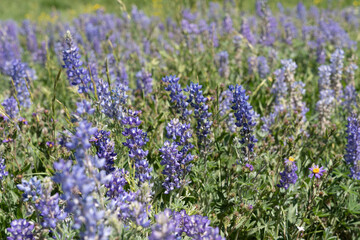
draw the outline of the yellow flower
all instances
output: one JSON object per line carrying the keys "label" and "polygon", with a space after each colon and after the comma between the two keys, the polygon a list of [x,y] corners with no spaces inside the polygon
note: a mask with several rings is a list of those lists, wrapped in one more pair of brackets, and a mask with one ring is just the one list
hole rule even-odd
{"label": "yellow flower", "polygon": [[289,161],[294,162],[295,161],[294,157],[290,156],[289,159]]}
{"label": "yellow flower", "polygon": [[156,16],[161,16],[163,11],[163,7],[162,0],[152,0],[152,3],[154,11],[153,14]]}

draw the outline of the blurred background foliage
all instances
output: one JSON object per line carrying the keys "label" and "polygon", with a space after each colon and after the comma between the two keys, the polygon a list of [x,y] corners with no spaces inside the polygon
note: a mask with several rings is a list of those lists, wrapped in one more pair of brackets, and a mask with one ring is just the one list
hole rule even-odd
{"label": "blurred background foliage", "polygon": [[[70,20],[82,13],[88,13],[93,12],[99,9],[103,9],[107,12],[119,12],[125,8],[128,10],[134,5],[143,10],[148,15],[154,15],[163,19],[169,16],[175,16],[181,13],[180,8],[187,7],[195,10],[197,5],[195,0],[0,0],[1,5],[0,10],[0,20],[6,19],[23,20],[24,18],[39,21],[55,21],[59,18]],[[360,0],[302,0],[305,6],[315,5],[324,8],[341,8],[347,6],[352,6],[356,7],[360,6]],[[237,6],[245,11],[254,12],[255,0],[226,0],[229,1],[234,1]],[[277,9],[277,3],[281,2],[284,7],[288,7],[295,6],[300,0],[268,0],[269,6],[273,9]],[[198,2],[209,3],[209,0],[198,1]],[[214,0],[214,2],[223,2]],[[59,14],[61,11],[61,17]]]}

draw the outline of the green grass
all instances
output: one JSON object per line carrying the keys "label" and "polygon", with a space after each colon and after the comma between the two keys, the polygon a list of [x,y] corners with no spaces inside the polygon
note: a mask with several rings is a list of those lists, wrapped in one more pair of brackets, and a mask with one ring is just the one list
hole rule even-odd
{"label": "green grass", "polygon": [[[19,21],[26,19],[45,21],[50,20],[52,12],[57,11],[61,13],[61,17],[65,19],[71,19],[81,13],[94,11],[99,7],[103,8],[107,12],[111,12],[115,13],[121,11],[121,5],[115,0],[1,0],[0,17],[1,20],[8,19],[13,19]],[[178,11],[184,7],[189,7],[195,10],[196,8],[196,0],[121,0],[129,11],[132,5],[137,5],[140,9],[144,10],[147,15],[157,15],[162,18],[166,18],[168,16],[173,16],[174,11]],[[338,8],[346,6],[352,6],[358,2],[360,5],[360,1],[346,0],[303,0],[304,4],[308,7],[316,3],[316,6],[321,7],[325,7]],[[246,11],[254,11],[255,0],[234,0],[239,7]],[[268,0],[269,4],[272,9],[277,9],[277,3],[280,2],[286,7],[293,6],[300,1],[294,0],[282,0],[278,1],[274,0]],[[204,0],[204,2],[209,2],[208,0]]]}

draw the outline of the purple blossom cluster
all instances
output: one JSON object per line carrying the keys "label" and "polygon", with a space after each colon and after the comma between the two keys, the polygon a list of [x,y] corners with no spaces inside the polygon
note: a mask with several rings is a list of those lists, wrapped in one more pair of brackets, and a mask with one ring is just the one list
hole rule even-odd
{"label": "purple blossom cluster", "polygon": [[81,101],[76,103],[77,107],[77,112],[79,115],[83,115],[87,114],[92,115],[94,113],[95,109],[91,107],[91,102],[85,101],[87,100],[83,100]]}
{"label": "purple blossom cluster", "polygon": [[225,240],[219,233],[219,229],[210,226],[210,220],[206,217],[199,215],[193,215],[189,216],[184,209],[179,212],[177,212],[167,209],[163,212],[159,213],[156,217],[156,224],[152,228],[152,232],[149,238],[150,240],[171,239],[177,239],[181,238],[183,234],[193,239],[197,239],[198,240],[202,239]]}
{"label": "purple blossom cluster", "polygon": [[36,25],[28,20],[24,20],[22,23],[22,32],[26,37],[26,44],[27,50],[31,53],[32,59],[35,62],[44,65],[47,59],[47,54],[46,43],[44,40],[41,44],[39,48],[38,42],[37,35],[36,37],[37,32]]}
{"label": "purple blossom cluster", "polygon": [[331,63],[330,67],[331,69],[331,75],[330,79],[331,89],[334,90],[335,96],[337,99],[339,96],[342,88],[341,79],[342,79],[343,67],[344,51],[340,49],[336,49],[331,55],[330,61]]}
{"label": "purple blossom cluster", "polygon": [[86,156],[87,162],[83,163],[86,165],[79,164],[73,165],[71,161],[65,161],[61,159],[59,162],[54,163],[54,169],[57,171],[53,181],[60,184],[63,192],[62,199],[66,200],[66,205],[65,212],[72,215],[74,220],[73,229],[81,229],[81,233],[80,236],[85,239],[95,239],[96,237],[100,239],[107,239],[111,232],[111,228],[107,227],[104,222],[105,211],[99,206],[99,202],[93,197],[93,193],[99,188],[99,184],[105,184],[107,179],[106,180],[105,172],[100,172],[96,169],[103,167],[98,161],[98,158],[94,159],[89,156]]}
{"label": "purple blossom cluster", "polygon": [[116,159],[117,153],[114,152],[114,143],[109,139],[110,134],[111,133],[103,130],[97,130],[97,132],[95,132],[94,136],[91,140],[96,147],[97,148],[97,152],[96,153],[99,159],[105,159],[105,165],[104,167],[107,173],[109,173],[115,170],[114,163]]}
{"label": "purple blossom cluster", "polygon": [[127,175],[129,174],[126,170],[122,169],[117,169],[112,172],[110,178],[107,183],[104,184],[107,189],[106,196],[112,201],[107,207],[116,213],[118,218],[128,226],[131,222],[136,224],[138,226],[145,227],[143,228],[149,227],[150,223],[149,216],[151,206],[149,203],[151,199],[151,192],[150,185],[146,182],[142,183],[139,190],[135,192],[126,189],[128,186]]}
{"label": "purple blossom cluster", "polygon": [[164,145],[158,150],[160,151],[162,160],[161,160],[160,164],[165,166],[165,167],[162,173],[166,176],[165,181],[164,179],[163,185],[165,189],[165,195],[176,188],[180,188],[188,183],[185,179],[187,174],[191,169],[191,165],[189,164],[195,157],[189,153],[179,150],[180,146],[175,142],[165,141]]}
{"label": "purple blossom cluster", "polygon": [[29,222],[24,219],[15,219],[17,220],[13,220],[10,225],[11,227],[6,229],[10,235],[10,236],[6,238],[9,240],[17,240],[21,239],[28,240],[35,240],[33,233],[32,233],[35,227],[35,226],[33,223]]}
{"label": "purple blossom cluster", "polygon": [[254,56],[250,56],[248,59],[248,70],[250,74],[252,74],[256,72],[258,73],[260,78],[266,78],[270,71],[266,57],[262,56],[257,57],[257,58]]}
{"label": "purple blossom cluster", "polygon": [[250,96],[247,96],[244,88],[240,85],[235,86],[231,85],[228,89],[233,92],[232,110],[234,111],[234,115],[236,119],[235,125],[240,128],[240,134],[241,138],[239,142],[242,144],[242,151],[246,160],[251,160],[251,154],[254,150],[255,143],[258,141],[253,133],[256,125],[256,121],[257,115],[252,108],[252,107],[248,101]]}
{"label": "purple blossom cluster", "polygon": [[348,119],[347,130],[347,134],[348,134],[347,138],[346,153],[344,156],[346,162],[350,167],[350,172],[351,170],[350,177],[351,177],[355,179],[360,180],[360,154],[359,150],[360,142],[360,129],[359,120],[354,116],[350,116]]}
{"label": "purple blossom cluster", "polygon": [[229,56],[227,51],[221,51],[223,52],[218,53],[216,57],[216,62],[218,69],[219,74],[221,77],[228,78],[230,73],[229,64]]}
{"label": "purple blossom cluster", "polygon": [[136,74],[136,79],[137,89],[139,90],[143,90],[145,95],[152,93],[152,89],[153,83],[152,74],[147,72],[144,69],[140,71]]}
{"label": "purple blossom cluster", "polygon": [[212,121],[209,120],[212,114],[209,111],[209,106],[205,103],[209,100],[203,96],[203,91],[201,90],[202,86],[191,82],[189,86],[183,90],[189,93],[187,101],[190,105],[190,106],[194,108],[194,117],[197,122],[197,129],[196,133],[198,140],[198,146],[206,148],[208,142],[208,138],[207,138],[210,133],[210,129],[212,125]]}
{"label": "purple blossom cluster", "polygon": [[42,190],[41,181],[36,178],[38,177],[34,177],[29,180],[31,181],[22,180],[22,184],[19,184],[17,185],[18,189],[24,192],[22,196],[25,202],[30,200],[34,201],[38,200],[39,196],[43,195],[42,194]]}
{"label": "purple blossom cluster", "polygon": [[78,86],[78,93],[86,93],[93,88],[88,70],[86,68],[82,67],[83,63],[80,59],[81,59],[81,55],[79,53],[79,49],[75,44],[72,36],[70,32],[71,31],[67,31],[64,41],[64,47],[63,54],[62,58],[64,63],[63,68],[65,68],[70,84],[74,86]]}
{"label": "purple blossom cluster", "polygon": [[122,124],[127,126],[122,133],[128,139],[122,144],[129,149],[129,157],[134,159],[135,163],[134,163],[136,171],[136,178],[141,182],[145,182],[150,180],[151,176],[150,174],[152,170],[149,166],[149,164],[146,158],[148,151],[143,150],[143,146],[149,141],[146,132],[139,128],[141,121],[138,116],[141,113],[138,111],[133,111],[135,112],[129,110],[128,114],[129,115],[122,120]]}
{"label": "purple blossom cluster", "polygon": [[168,84],[165,88],[166,91],[170,92],[171,103],[173,104],[172,108],[174,109],[175,113],[180,114],[180,119],[185,120],[183,121],[188,121],[190,115],[191,115],[192,111],[188,109],[189,104],[187,100],[187,96],[182,93],[183,89],[182,89],[180,84],[178,83],[180,78],[177,78],[174,74],[174,76],[169,75],[171,76],[167,76],[162,79],[163,82]]}
{"label": "purple blossom cluster", "polygon": [[221,93],[219,100],[220,104],[219,106],[220,116],[224,116],[227,115],[226,121],[226,125],[229,131],[233,133],[236,132],[235,118],[234,117],[233,112],[232,114],[231,109],[233,98],[233,94],[231,90],[227,89]]}
{"label": "purple blossom cluster", "polygon": [[[150,208],[148,196],[144,195],[144,193],[140,189],[136,192],[125,192],[117,197],[115,202],[118,210],[118,218],[126,223],[132,222],[139,226],[146,228],[150,226],[150,220],[149,218]],[[143,187],[147,184],[145,184],[141,187]]]}
{"label": "purple blossom cluster", "polygon": [[16,119],[16,118],[18,115],[19,111],[17,102],[15,98],[14,97],[10,97],[10,98],[5,99],[3,103],[2,104],[7,115],[12,119]]}
{"label": "purple blossom cluster", "polygon": [[11,79],[11,83],[14,87],[13,91],[13,95],[16,96],[20,104],[20,106],[27,108],[31,106],[30,92],[30,79],[34,80],[36,77],[35,72],[31,69],[30,69],[26,63],[24,63],[17,59],[15,59],[10,62],[9,61],[5,72]]}
{"label": "purple blossom cluster", "polygon": [[126,115],[127,110],[126,109],[125,105],[128,97],[126,93],[128,89],[125,85],[119,84],[114,89],[113,87],[110,92],[108,83],[104,82],[105,81],[100,81],[97,87],[100,102],[101,110],[106,116],[115,120],[122,120]]}
{"label": "purple blossom cluster", "polygon": [[295,184],[298,178],[297,173],[296,175],[297,167],[296,162],[295,162],[293,157],[289,157],[285,162],[285,168],[283,172],[280,172],[280,176],[281,176],[280,182],[277,186],[286,190],[289,188],[290,184]]}
{"label": "purple blossom cluster", "polygon": [[6,73],[8,67],[11,66],[11,62],[14,60],[22,58],[21,57],[21,50],[19,38],[19,30],[17,25],[16,22],[12,21],[5,21],[1,23],[0,32],[0,70],[2,73]]}
{"label": "purple blossom cluster", "polygon": [[127,181],[125,176],[129,174],[128,173],[125,169],[116,169],[111,173],[111,177],[107,183],[105,185],[106,188],[108,189],[106,195],[108,197],[111,199],[116,199],[122,195],[123,195],[125,191],[124,187],[126,186],[124,185],[128,185],[128,181]]}
{"label": "purple blossom cluster", "polygon": [[192,135],[189,123],[182,123],[177,119],[172,119],[168,124],[166,128],[167,132],[167,137],[172,139],[174,141],[165,141],[163,145],[159,150],[161,154],[162,161],[159,163],[165,167],[162,173],[166,176],[163,185],[165,189],[165,195],[176,188],[180,188],[188,183],[185,178],[187,174],[191,170],[191,166],[189,163],[195,158],[189,151],[194,147],[189,141]]}
{"label": "purple blossom cluster", "polygon": [[8,172],[6,170],[5,160],[2,158],[0,158],[0,181],[2,181],[7,175],[8,177]]}
{"label": "purple blossom cluster", "polygon": [[306,121],[306,114],[309,110],[303,100],[305,93],[305,84],[300,81],[295,81],[295,73],[297,65],[293,60],[290,59],[286,60],[281,60],[282,68],[276,70],[274,73],[276,80],[273,86],[272,91],[275,97],[275,103],[273,112],[268,115],[261,118],[264,124],[261,128],[265,131],[268,131],[275,122],[280,112],[287,110],[289,115],[292,113],[298,113],[301,117],[301,121],[304,122]]}
{"label": "purple blossom cluster", "polygon": [[71,150],[75,150],[75,157],[77,162],[74,166],[71,161],[65,161],[62,159],[58,162],[54,163],[54,168],[57,172],[53,179],[56,183],[60,184],[63,192],[62,199],[66,200],[66,205],[65,212],[72,215],[74,220],[73,229],[81,229],[81,237],[85,239],[107,239],[111,232],[111,228],[105,225],[105,207],[100,205],[98,200],[94,198],[94,192],[99,193],[101,184],[105,184],[108,180],[106,173],[103,169],[105,164],[105,159],[98,159],[98,157],[93,157],[88,154],[88,151],[91,146],[90,142],[91,138],[98,130],[85,120],[79,122],[79,126],[76,131],[72,136],[70,142],[66,143],[66,147]]}
{"label": "purple blossom cluster", "polygon": [[22,184],[17,185],[18,189],[24,192],[23,195],[23,201],[31,201],[34,205],[37,211],[39,212],[43,219],[42,223],[41,223],[44,228],[48,228],[55,229],[58,221],[61,221],[65,219],[66,215],[60,207],[59,204],[59,194],[50,195],[53,189],[51,180],[48,178],[44,181],[44,185],[42,185],[40,180],[34,177],[29,180],[31,181],[22,180]]}

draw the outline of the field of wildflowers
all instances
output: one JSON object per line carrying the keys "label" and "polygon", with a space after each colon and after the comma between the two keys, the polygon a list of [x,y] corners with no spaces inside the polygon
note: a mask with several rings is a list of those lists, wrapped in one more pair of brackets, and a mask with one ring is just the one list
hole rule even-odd
{"label": "field of wildflowers", "polygon": [[237,1],[226,0],[222,2],[192,1],[192,8],[184,4],[173,17],[163,18],[165,1],[155,0],[151,3],[158,9],[152,15],[146,14],[139,8],[118,1],[119,11],[111,14],[99,5],[93,5],[88,12],[64,19],[56,13],[31,20],[0,20],[0,134],[0,239],[83,239],[90,240],[121,239],[154,240],[197,239],[212,240],[235,239],[360,239],[360,143],[358,45],[360,38],[360,1],[340,8],[305,6],[301,1],[289,8],[278,3],[275,9],[264,0],[254,1],[254,13],[242,9]]}

